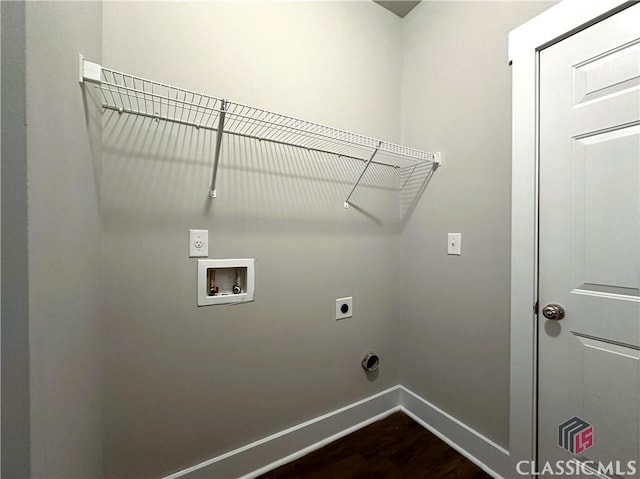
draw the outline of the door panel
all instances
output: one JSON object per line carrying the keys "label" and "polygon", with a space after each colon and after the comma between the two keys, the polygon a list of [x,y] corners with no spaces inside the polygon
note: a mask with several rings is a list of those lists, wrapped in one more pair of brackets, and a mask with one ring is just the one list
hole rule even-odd
{"label": "door panel", "polygon": [[[565,49],[567,44],[575,43],[575,37],[595,36],[604,33],[608,37],[599,39],[598,49],[587,52],[589,44],[575,45],[587,59],[571,66],[573,106],[570,110],[571,136],[578,136],[586,132],[595,132],[610,125],[618,125],[633,124],[637,119],[640,106],[640,96],[637,91],[640,86],[640,40],[632,38],[638,35],[637,27],[621,25],[618,18],[614,17],[582,32],[542,52],[541,58],[551,52],[561,45],[560,49]],[[612,22],[618,24],[608,29],[618,31],[605,33],[601,31],[605,25]],[[620,15],[630,15],[623,11]]]}
{"label": "door panel", "polygon": [[[576,284],[582,284],[635,290],[635,297],[639,288],[638,265],[640,257],[638,244],[629,239],[640,238],[640,203],[638,199],[638,185],[640,172],[638,161],[640,146],[640,125],[587,136],[575,140],[574,167],[575,188],[573,201],[577,205],[574,217],[575,247],[574,265],[577,269],[575,280]],[[578,211],[579,204],[585,206]]]}
{"label": "door panel", "polygon": [[[594,447],[583,454],[587,457],[594,459],[618,460],[624,463],[636,459],[638,454],[637,441],[621,440],[623,438],[638,437],[638,423],[628,419],[638,416],[638,390],[637,386],[640,351],[626,346],[604,342],[597,338],[588,338],[574,334],[572,345],[574,349],[572,356],[580,373],[575,375],[577,382],[571,389],[578,395],[571,402],[582,402],[580,414],[574,413],[594,426]],[[604,423],[607,427],[598,427]],[[611,414],[614,407],[615,413]]]}
{"label": "door panel", "polygon": [[574,67],[574,91],[575,105],[586,103],[632,89],[640,84],[640,77],[636,68],[640,62],[640,44],[636,42],[632,43],[611,51],[601,56],[597,56],[579,64]]}
{"label": "door panel", "polygon": [[637,461],[636,468],[640,468],[640,79],[640,6],[635,5],[540,52],[540,185],[539,226],[539,299],[541,307],[549,303],[560,303],[567,313],[563,320],[547,320],[540,313],[538,341],[538,457],[540,470],[545,462],[574,459],[604,464],[604,477],[639,477],[638,473],[625,476],[627,461]]}

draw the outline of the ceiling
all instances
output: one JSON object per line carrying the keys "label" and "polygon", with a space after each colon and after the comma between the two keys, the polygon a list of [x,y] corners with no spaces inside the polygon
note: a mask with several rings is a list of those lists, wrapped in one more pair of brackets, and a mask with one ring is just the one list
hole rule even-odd
{"label": "ceiling", "polygon": [[404,17],[414,8],[420,3],[420,0],[415,1],[393,0],[381,1],[383,0],[374,0],[374,2],[394,13],[402,18]]}

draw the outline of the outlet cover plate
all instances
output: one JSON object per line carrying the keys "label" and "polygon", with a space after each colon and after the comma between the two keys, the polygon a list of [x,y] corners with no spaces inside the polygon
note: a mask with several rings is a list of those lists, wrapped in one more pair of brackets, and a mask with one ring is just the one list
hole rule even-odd
{"label": "outlet cover plate", "polygon": [[353,301],[352,297],[345,297],[343,298],[338,298],[336,301],[336,320],[339,320],[349,318],[353,316]]}
{"label": "outlet cover plate", "polygon": [[208,230],[189,230],[189,257],[208,257]]}

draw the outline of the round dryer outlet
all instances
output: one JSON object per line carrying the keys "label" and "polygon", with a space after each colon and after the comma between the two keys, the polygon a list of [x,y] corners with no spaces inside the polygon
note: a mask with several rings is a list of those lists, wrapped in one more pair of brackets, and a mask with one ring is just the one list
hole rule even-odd
{"label": "round dryer outlet", "polygon": [[339,320],[352,317],[353,315],[353,301],[352,297],[346,297],[344,298],[338,298],[336,301],[336,320]]}
{"label": "round dryer outlet", "polygon": [[379,365],[379,356],[372,351],[367,352],[362,360],[361,364],[363,368],[366,372],[371,372],[377,370]]}

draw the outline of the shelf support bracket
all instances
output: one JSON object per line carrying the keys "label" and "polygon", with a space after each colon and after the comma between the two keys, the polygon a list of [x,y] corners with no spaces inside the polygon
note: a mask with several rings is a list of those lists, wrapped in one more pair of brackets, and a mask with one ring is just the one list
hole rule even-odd
{"label": "shelf support bracket", "polygon": [[98,64],[87,61],[80,52],[78,55],[79,61],[79,69],[78,76],[79,83],[89,82],[97,84],[101,84],[101,79],[102,67]]}
{"label": "shelf support bracket", "polygon": [[213,167],[210,190],[209,195],[212,199],[216,197],[216,183],[217,171],[219,162],[219,158],[221,149],[221,143],[224,130],[224,124],[227,107],[227,101],[222,99],[221,103],[221,107],[219,115],[215,148]]}
{"label": "shelf support bracket", "polygon": [[368,168],[371,165],[372,161],[378,152],[382,142],[378,142],[377,146],[370,157],[366,162],[365,166],[356,182],[353,186],[344,203],[344,207],[346,210],[349,206],[349,202],[351,197],[362,179]]}
{"label": "shelf support bracket", "polygon": [[434,169],[436,169],[442,165],[442,156],[441,152],[436,152],[434,155]]}

